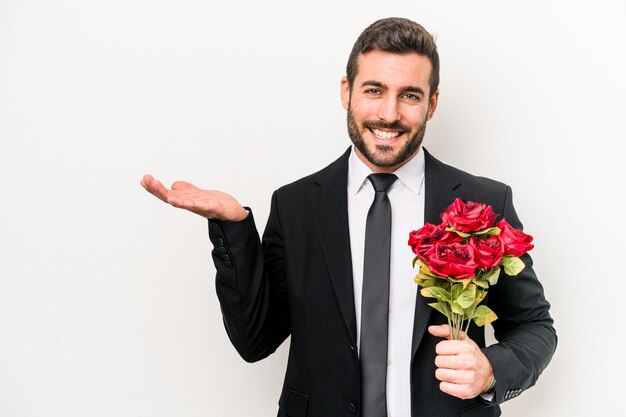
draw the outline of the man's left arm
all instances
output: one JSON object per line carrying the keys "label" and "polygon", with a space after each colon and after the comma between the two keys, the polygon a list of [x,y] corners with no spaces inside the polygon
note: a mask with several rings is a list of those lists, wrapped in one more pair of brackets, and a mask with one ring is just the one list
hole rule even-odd
{"label": "man's left arm", "polygon": [[[487,303],[499,318],[492,323],[498,343],[485,348],[480,347],[470,339],[460,341],[446,340],[437,344],[436,376],[440,383],[440,389],[448,394],[465,399],[479,397],[484,404],[495,405],[515,397],[534,384],[549,362],[556,348],[557,338],[549,311],[550,306],[545,298],[543,289],[532,267],[532,258],[527,254],[521,257],[525,265],[524,270],[514,278],[502,273],[496,286],[490,287]],[[522,229],[522,225],[513,207],[510,187],[506,187],[501,214],[515,228]],[[430,327],[429,332],[434,336],[445,337],[449,334],[447,325]],[[485,390],[490,390],[488,395],[484,396]],[[495,377],[495,386],[491,385]]]}
{"label": "man's left arm", "polygon": [[[532,258],[527,253],[520,258],[526,264],[521,273],[513,278],[501,272],[498,284],[490,288],[487,302],[491,309],[498,315],[498,319],[492,323],[498,343],[482,349],[492,366],[496,382],[492,403],[498,404],[515,397],[536,383],[539,376],[551,360],[557,345],[557,337],[549,311],[550,305],[545,297],[543,288],[534,271]],[[502,215],[514,228],[522,229],[522,224],[513,207],[511,190],[508,186],[506,190]]]}

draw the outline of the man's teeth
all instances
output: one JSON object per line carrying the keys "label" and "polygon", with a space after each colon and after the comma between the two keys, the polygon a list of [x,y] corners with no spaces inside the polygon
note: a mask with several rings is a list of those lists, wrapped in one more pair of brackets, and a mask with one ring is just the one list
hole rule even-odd
{"label": "man's teeth", "polygon": [[391,139],[395,138],[400,135],[400,132],[396,131],[385,131],[372,128],[372,132],[378,137],[382,139]]}

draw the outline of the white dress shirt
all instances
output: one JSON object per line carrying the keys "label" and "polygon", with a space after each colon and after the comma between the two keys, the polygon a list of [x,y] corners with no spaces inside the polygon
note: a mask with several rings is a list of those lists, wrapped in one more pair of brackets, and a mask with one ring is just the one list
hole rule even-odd
{"label": "white dress shirt", "polygon": [[[407,416],[411,415],[410,372],[412,337],[417,288],[413,279],[417,272],[410,264],[414,256],[408,244],[409,231],[420,229],[424,223],[424,153],[421,148],[417,155],[393,173],[398,177],[388,192],[392,210],[390,276],[387,387],[387,403],[388,415],[392,417]],[[357,331],[357,343],[360,348],[361,304],[363,277],[365,233],[367,214],[374,198],[374,189],[367,177],[374,172],[357,157],[353,146],[349,159],[348,188],[347,186],[350,242],[351,248]]]}

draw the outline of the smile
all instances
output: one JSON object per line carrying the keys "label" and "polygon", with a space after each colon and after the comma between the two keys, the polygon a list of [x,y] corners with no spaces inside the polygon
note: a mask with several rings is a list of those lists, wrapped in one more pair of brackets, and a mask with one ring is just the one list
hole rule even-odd
{"label": "smile", "polygon": [[372,128],[368,129],[378,138],[381,139],[394,139],[401,135],[402,133],[403,132],[397,131],[389,131]]}

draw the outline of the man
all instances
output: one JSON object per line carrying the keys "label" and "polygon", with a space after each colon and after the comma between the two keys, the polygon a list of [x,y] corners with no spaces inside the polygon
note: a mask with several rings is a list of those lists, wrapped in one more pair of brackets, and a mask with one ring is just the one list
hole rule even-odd
{"label": "man", "polygon": [[500,317],[493,325],[498,343],[486,348],[483,331],[473,326],[462,341],[445,340],[450,333],[443,315],[433,312],[412,282],[411,253],[407,245],[408,232],[426,221],[437,224],[439,215],[456,197],[489,204],[515,227],[522,228],[512,204],[509,186],[471,175],[439,162],[420,146],[427,123],[433,116],[438,103],[439,59],[434,39],[420,25],[405,19],[393,18],[376,21],[356,41],[347,66],[347,74],[341,81],[341,100],[348,113],[348,133],[354,145],[334,163],[314,174],[279,189],[273,195],[270,215],[261,244],[251,211],[223,192],[202,190],[186,182],[175,182],[170,191],[151,176],[145,176],[141,185],[165,202],[207,217],[217,275],[217,291],[229,337],[245,361],[257,361],[271,354],[291,334],[288,366],[278,416],[309,417],[350,416],[499,416],[499,405],[533,385],[555,351],[556,336],[542,288],[533,271],[531,258],[525,256],[526,269],[516,278],[502,276],[485,301]]}

